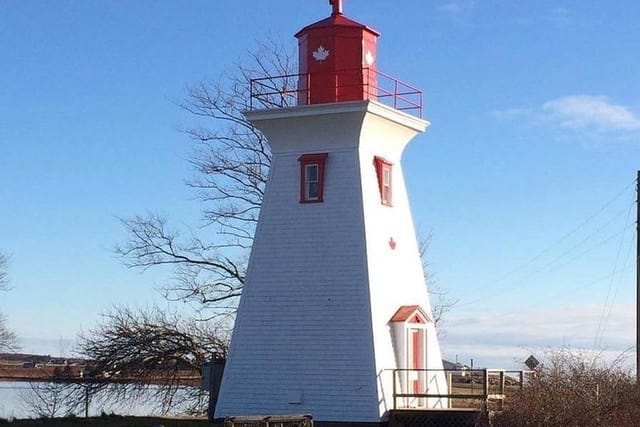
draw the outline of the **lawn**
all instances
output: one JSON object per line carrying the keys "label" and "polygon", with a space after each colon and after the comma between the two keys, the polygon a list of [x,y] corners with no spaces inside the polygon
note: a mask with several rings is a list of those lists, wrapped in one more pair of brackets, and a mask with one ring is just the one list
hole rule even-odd
{"label": "lawn", "polygon": [[80,427],[84,426],[99,427],[200,427],[207,426],[212,427],[217,426],[205,420],[199,419],[162,418],[144,417],[128,417],[112,415],[107,416],[84,418],[68,418],[15,420],[13,421],[0,420],[0,426],[23,427]]}

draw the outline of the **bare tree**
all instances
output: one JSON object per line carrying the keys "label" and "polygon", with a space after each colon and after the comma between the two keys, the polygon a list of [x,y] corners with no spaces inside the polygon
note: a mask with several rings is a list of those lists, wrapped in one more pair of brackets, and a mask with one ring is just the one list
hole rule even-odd
{"label": "bare tree", "polygon": [[431,272],[428,261],[428,251],[431,243],[432,233],[422,234],[419,241],[419,252],[422,264],[424,274],[428,287],[428,291],[431,297],[432,313],[434,322],[436,326],[437,334],[440,339],[444,338],[446,334],[444,327],[446,316],[455,306],[459,302],[459,298],[454,298],[450,296],[448,290],[442,289],[438,284]]}
{"label": "bare tree", "polygon": [[7,267],[8,261],[7,256],[0,252],[0,290],[8,290],[8,278]]}
{"label": "bare tree", "polygon": [[[102,323],[80,337],[81,354],[89,360],[85,377],[92,383],[90,392],[92,396],[108,396],[111,401],[120,402],[147,400],[149,404],[157,403],[164,414],[186,401],[190,404],[182,409],[195,412],[204,401],[205,394],[198,389],[203,363],[212,359],[225,359],[227,350],[228,332],[211,323],[186,319],[159,309],[143,310],[133,310],[123,307],[114,307],[110,312],[104,315]],[[84,397],[81,393],[76,396],[78,401],[82,401]]]}
{"label": "bare tree", "polygon": [[[19,391],[18,395],[21,405],[25,411],[37,417],[52,418],[60,416],[68,416],[75,415],[83,405],[87,411],[88,410],[88,396],[83,392],[88,385],[75,382],[74,374],[70,366],[66,364],[64,367],[56,366],[47,379],[41,379],[29,382],[29,388]],[[83,401],[78,397],[84,395],[87,399]]]}
{"label": "bare tree", "polygon": [[56,382],[52,380],[51,382],[30,382],[28,389],[19,391],[19,397],[22,407],[29,413],[37,417],[52,418],[63,415],[69,415],[74,414],[77,408],[76,398],[77,390],[81,389],[81,385],[60,382]]}
{"label": "bare tree", "polygon": [[[9,330],[6,324],[6,317],[0,312],[0,351],[15,351],[18,347],[16,334]],[[8,267],[8,260],[7,256],[0,252],[0,291],[9,291],[9,281],[7,269]]]}
{"label": "bare tree", "polygon": [[116,252],[123,256],[124,262],[128,267],[143,270],[164,265],[173,266],[173,278],[163,285],[163,293],[169,301],[180,301],[188,303],[196,310],[200,319],[209,320],[218,315],[226,314],[234,310],[244,282],[245,270],[242,251],[228,253],[224,250],[226,245],[206,243],[192,232],[187,237],[178,231],[169,228],[165,218],[155,213],[149,213],[144,216],[137,216],[131,219],[121,219],[122,223],[129,233],[130,239],[121,246],[116,248]]}
{"label": "bare tree", "polygon": [[[116,248],[116,253],[122,256],[125,264],[131,268],[144,270],[159,265],[170,265],[174,267],[174,276],[163,287],[164,294],[169,300],[186,302],[196,309],[202,319],[210,319],[216,315],[233,313],[244,282],[246,265],[260,208],[271,159],[271,154],[264,135],[243,117],[243,111],[250,109],[250,93],[249,82],[253,77],[291,75],[295,69],[294,54],[281,44],[269,40],[248,54],[249,62],[238,64],[225,80],[215,83],[203,82],[187,89],[185,100],[179,106],[202,121],[201,125],[186,129],[186,133],[196,145],[191,161],[195,174],[187,183],[203,202],[203,218],[206,229],[217,234],[215,239],[202,239],[193,232],[181,233],[169,228],[165,218],[153,213],[121,220],[131,239]],[[288,93],[294,88],[295,78],[288,77],[283,79],[272,79],[272,86],[281,85],[276,92]],[[285,105],[289,98],[281,98]]]}

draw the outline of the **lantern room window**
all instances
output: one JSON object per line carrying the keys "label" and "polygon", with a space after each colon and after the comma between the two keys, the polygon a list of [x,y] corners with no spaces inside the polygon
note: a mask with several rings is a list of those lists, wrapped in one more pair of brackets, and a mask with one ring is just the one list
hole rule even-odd
{"label": "lantern room window", "polygon": [[324,178],[325,163],[328,153],[315,153],[313,154],[306,154],[299,157],[300,167],[300,203],[318,203],[323,202]]}
{"label": "lantern room window", "polygon": [[393,164],[384,158],[376,156],[374,159],[379,187],[379,190],[382,204],[386,206],[392,206],[392,168]]}

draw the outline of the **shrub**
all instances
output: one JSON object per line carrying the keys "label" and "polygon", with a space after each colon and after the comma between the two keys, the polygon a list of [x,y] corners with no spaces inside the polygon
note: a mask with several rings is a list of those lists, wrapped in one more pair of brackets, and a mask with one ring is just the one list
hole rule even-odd
{"label": "shrub", "polygon": [[640,427],[640,390],[634,378],[620,366],[619,361],[609,364],[603,363],[599,357],[591,358],[583,354],[565,349],[551,352],[546,363],[535,374],[522,391],[507,399],[502,413],[496,415],[493,421],[493,427],[554,427],[558,426],[567,427],[615,426],[619,427],[636,426]]}

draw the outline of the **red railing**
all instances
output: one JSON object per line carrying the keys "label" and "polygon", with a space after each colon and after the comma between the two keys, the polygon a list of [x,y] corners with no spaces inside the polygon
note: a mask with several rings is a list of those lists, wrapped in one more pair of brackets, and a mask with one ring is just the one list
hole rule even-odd
{"label": "red railing", "polygon": [[[423,102],[422,91],[395,78],[373,69],[366,68],[361,70],[345,70],[326,73],[293,74],[250,79],[250,90],[251,94],[250,105],[251,110],[260,109],[279,108],[328,102],[340,102],[358,100],[375,100],[401,111],[405,111],[422,118],[422,108]],[[318,93],[323,94],[322,99],[318,101]],[[349,79],[341,79],[346,75]],[[354,73],[358,77],[353,79]]]}

